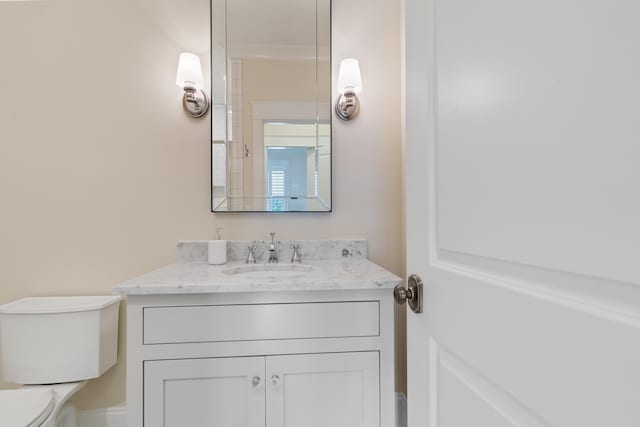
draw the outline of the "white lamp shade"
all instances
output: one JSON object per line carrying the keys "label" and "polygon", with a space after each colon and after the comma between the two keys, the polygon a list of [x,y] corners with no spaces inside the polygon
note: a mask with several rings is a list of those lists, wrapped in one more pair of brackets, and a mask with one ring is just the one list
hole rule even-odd
{"label": "white lamp shade", "polygon": [[188,86],[194,87],[198,89],[203,89],[203,77],[201,65],[199,57],[192,53],[184,52],[180,54],[176,80],[176,84],[181,88]]}
{"label": "white lamp shade", "polygon": [[348,58],[341,61],[340,65],[338,83],[338,90],[341,94],[348,90],[357,93],[362,92],[362,83],[358,59]]}

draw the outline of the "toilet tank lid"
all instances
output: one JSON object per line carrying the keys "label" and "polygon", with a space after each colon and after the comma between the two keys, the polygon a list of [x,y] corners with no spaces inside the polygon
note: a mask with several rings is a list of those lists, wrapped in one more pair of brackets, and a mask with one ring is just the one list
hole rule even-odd
{"label": "toilet tank lid", "polygon": [[118,302],[122,299],[122,295],[116,295],[112,296],[75,296],[53,297],[31,297],[25,298],[6,304],[0,306],[0,314],[47,314],[77,312],[100,310]]}

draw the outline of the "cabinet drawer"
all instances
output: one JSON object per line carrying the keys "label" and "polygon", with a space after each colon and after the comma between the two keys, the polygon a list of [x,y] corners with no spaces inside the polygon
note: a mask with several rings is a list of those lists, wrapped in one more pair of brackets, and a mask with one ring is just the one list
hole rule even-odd
{"label": "cabinet drawer", "polygon": [[143,309],[144,331],[143,340],[145,344],[157,344],[291,339],[333,338],[348,337],[379,336],[379,301],[358,301],[350,302],[272,304],[148,307]]}

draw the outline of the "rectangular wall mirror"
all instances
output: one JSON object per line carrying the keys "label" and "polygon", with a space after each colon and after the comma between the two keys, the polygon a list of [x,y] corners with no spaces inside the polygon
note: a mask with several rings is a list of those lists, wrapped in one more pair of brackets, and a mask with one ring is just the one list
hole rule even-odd
{"label": "rectangular wall mirror", "polygon": [[212,211],[217,212],[331,212],[331,65],[330,61],[331,23],[331,0],[212,0],[212,134],[211,159]]}

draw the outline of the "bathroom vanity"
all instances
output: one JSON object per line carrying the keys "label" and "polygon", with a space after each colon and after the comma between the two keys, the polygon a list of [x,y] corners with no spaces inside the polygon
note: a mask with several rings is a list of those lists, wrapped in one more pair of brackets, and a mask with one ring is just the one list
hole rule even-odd
{"label": "bathroom vanity", "polygon": [[278,242],[282,261],[277,264],[265,264],[264,242],[257,243],[256,264],[244,264],[248,242],[229,242],[227,265],[213,266],[206,263],[206,242],[182,242],[178,248],[178,262],[119,285],[114,292],[127,294],[127,399],[129,427],[150,426],[180,427],[184,426],[309,427],[386,427],[394,424],[394,346],[393,287],[401,282],[399,278],[366,259],[366,241],[301,241],[302,264],[288,263],[289,242]]}

